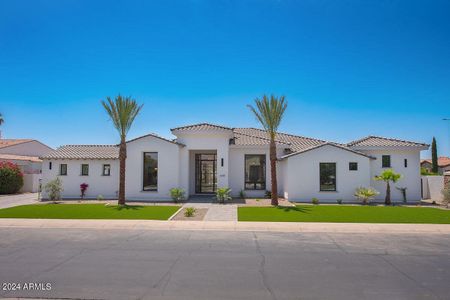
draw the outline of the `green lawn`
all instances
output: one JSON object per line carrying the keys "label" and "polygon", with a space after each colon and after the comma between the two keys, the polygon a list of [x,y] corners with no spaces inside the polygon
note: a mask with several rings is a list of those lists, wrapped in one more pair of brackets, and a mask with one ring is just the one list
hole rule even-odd
{"label": "green lawn", "polygon": [[49,219],[135,219],[158,220],[166,220],[179,209],[179,206],[143,206],[133,205],[121,207],[117,206],[106,206],[102,204],[37,204],[33,205],[26,205],[2,209],[0,209],[0,218],[26,218]]}
{"label": "green lawn", "polygon": [[435,208],[415,207],[396,207],[374,206],[346,206],[344,205],[328,206],[299,205],[295,207],[238,207],[238,221],[245,221],[285,222],[338,222],[361,223],[422,223],[445,224],[450,224],[450,211]]}

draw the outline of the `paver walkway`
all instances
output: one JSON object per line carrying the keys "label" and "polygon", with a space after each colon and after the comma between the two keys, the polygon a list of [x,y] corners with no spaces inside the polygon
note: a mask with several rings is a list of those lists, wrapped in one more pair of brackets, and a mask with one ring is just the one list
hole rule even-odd
{"label": "paver walkway", "polygon": [[38,193],[23,193],[25,194],[8,195],[4,195],[0,196],[0,209],[29,204],[32,204],[38,202]]}
{"label": "paver walkway", "polygon": [[206,203],[188,202],[183,205],[183,207],[205,208],[209,209],[208,210],[205,216],[204,221],[237,221],[237,204],[224,204]]}

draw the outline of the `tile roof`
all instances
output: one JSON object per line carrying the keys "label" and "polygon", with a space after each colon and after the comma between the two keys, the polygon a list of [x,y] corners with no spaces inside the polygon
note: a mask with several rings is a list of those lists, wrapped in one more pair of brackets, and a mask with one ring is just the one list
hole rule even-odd
{"label": "tile roof", "polygon": [[[290,146],[289,147],[293,152],[297,152],[311,147],[320,145],[326,143],[326,141],[294,135],[283,133],[277,133],[276,138],[276,142],[285,144]],[[233,130],[235,134],[239,134],[258,138],[268,139],[267,132],[261,129],[251,128],[234,128]]]}
{"label": "tile roof", "polygon": [[352,147],[428,147],[429,145],[422,143],[396,139],[376,136],[370,136],[354,141],[347,144],[347,146]]}
{"label": "tile roof", "polygon": [[21,161],[38,162],[42,162],[42,160],[35,156],[14,155],[12,154],[0,154],[0,160],[17,160]]}
{"label": "tile roof", "polygon": [[[441,167],[445,167],[450,165],[450,158],[448,157],[438,157],[438,166]],[[432,163],[432,159],[423,159],[422,158],[421,163],[425,162]]]}
{"label": "tile roof", "polygon": [[[269,145],[270,141],[270,139],[266,137],[261,137],[244,134],[235,132],[234,135],[234,145],[247,146],[248,146]],[[291,145],[289,143],[278,141],[276,141],[277,144],[282,145],[286,145],[287,148]]]}
{"label": "tile roof", "polygon": [[16,145],[33,141],[33,139],[0,139],[0,148],[3,148],[12,146]]}
{"label": "tile roof", "polygon": [[187,130],[204,131],[215,130],[219,129],[224,130],[234,130],[231,128],[219,125],[217,125],[209,123],[200,123],[198,124],[194,124],[180,127],[172,128],[171,131]]}
{"label": "tile roof", "polygon": [[184,144],[180,143],[175,140],[170,140],[153,133],[149,133],[149,134],[144,135],[127,141],[127,143],[129,143],[138,140],[142,138],[149,137],[154,137],[170,143],[176,144],[181,146],[185,146]]}
{"label": "tile roof", "polygon": [[366,154],[352,149],[344,145],[339,144],[330,142],[326,142],[324,143],[306,148],[299,151],[282,156],[281,159],[288,158],[288,157],[303,153],[308,151],[316,149],[326,145],[329,145],[335,147],[351,152],[355,154],[361,155],[372,159],[376,159],[375,158],[371,156]]}
{"label": "tile roof", "polygon": [[116,145],[64,145],[48,153],[40,158],[47,159],[118,159],[119,155],[119,147]]}

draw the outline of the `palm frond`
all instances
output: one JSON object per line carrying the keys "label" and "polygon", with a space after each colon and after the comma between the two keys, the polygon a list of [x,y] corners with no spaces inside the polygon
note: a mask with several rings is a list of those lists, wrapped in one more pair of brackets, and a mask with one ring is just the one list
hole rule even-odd
{"label": "palm frond", "polygon": [[247,105],[253,113],[258,121],[267,132],[271,138],[275,138],[276,133],[280,125],[285,111],[287,107],[287,103],[284,96],[277,97],[272,94],[269,99],[265,94],[261,99],[257,98],[254,101],[256,106]]}
{"label": "palm frond", "polygon": [[137,104],[136,100],[130,97],[123,97],[119,94],[113,101],[110,97],[106,97],[106,101],[102,101],[102,104],[120,135],[121,139],[125,139],[127,134],[131,127],[136,117],[139,113],[143,106]]}

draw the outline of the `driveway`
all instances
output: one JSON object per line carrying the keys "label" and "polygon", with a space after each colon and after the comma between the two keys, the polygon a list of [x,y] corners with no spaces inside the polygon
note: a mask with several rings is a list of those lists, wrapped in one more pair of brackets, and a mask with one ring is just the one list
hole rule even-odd
{"label": "driveway", "polygon": [[433,234],[317,233],[233,232],[211,231],[156,231],[137,229],[121,229],[57,229],[1,228],[0,233],[0,283],[41,283],[43,287],[51,285],[49,290],[32,290],[0,291],[0,297],[119,299],[333,299],[448,299],[450,289],[450,234]]}
{"label": "driveway", "polygon": [[36,203],[38,200],[38,193],[23,193],[25,194],[8,195],[4,195],[0,196],[0,209],[5,208],[23,205]]}

